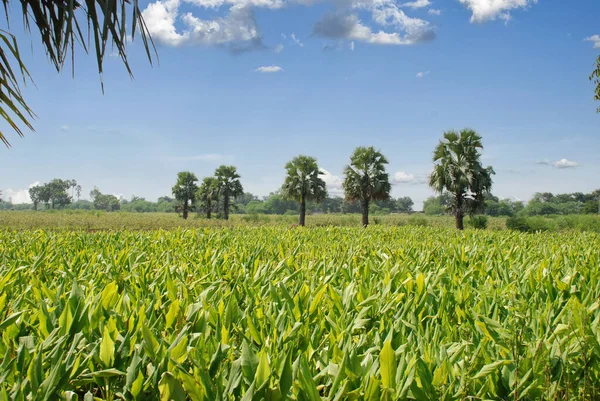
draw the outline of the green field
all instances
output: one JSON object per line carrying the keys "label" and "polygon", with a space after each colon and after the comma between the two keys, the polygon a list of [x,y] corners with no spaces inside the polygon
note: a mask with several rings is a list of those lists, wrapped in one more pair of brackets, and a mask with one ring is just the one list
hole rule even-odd
{"label": "green field", "polygon": [[597,400],[600,396],[600,235],[596,233],[520,234],[507,231],[457,231],[443,227],[373,226],[368,228],[326,227],[235,227],[140,231],[0,230],[0,400],[115,400],[322,400]]}

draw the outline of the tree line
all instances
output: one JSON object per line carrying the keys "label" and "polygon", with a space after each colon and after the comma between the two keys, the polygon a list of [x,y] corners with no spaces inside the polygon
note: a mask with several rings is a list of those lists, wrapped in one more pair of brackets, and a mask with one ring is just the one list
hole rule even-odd
{"label": "tree line", "polygon": [[[155,203],[135,196],[128,202],[113,195],[103,194],[95,187],[90,193],[90,201],[79,200],[81,188],[75,180],[54,179],[48,183],[30,188],[29,193],[35,210],[41,204],[50,209],[70,205],[76,193],[78,199],[70,208],[91,208],[109,211],[120,210],[142,212],[148,211],[179,212],[186,220],[192,210],[203,214],[209,219],[213,217],[228,219],[231,213],[268,214],[299,214],[299,225],[305,225],[307,213],[361,213],[363,226],[369,225],[369,214],[384,214],[396,212],[412,212],[413,202],[409,197],[394,198],[390,197],[391,185],[386,166],[389,162],[381,152],[372,147],[356,147],[344,171],[343,189],[344,197],[330,197],[316,158],[302,155],[295,157],[285,165],[286,174],[284,182],[279,190],[262,199],[244,191],[236,167],[223,165],[217,168],[212,176],[204,177],[200,184],[196,175],[190,171],[179,172],[172,190],[174,198],[162,197]],[[464,216],[480,214],[498,216],[597,213],[600,200],[600,189],[587,194],[581,193],[563,194],[537,193],[526,206],[523,202],[497,198],[492,193],[492,177],[495,173],[491,166],[484,167],[481,162],[482,137],[470,128],[459,131],[449,131],[444,133],[433,153],[433,171],[429,178],[429,186],[439,194],[424,201],[423,213],[431,215],[451,214],[455,217],[457,229],[464,229]]]}
{"label": "tree line", "polygon": [[[485,208],[485,195],[491,192],[493,170],[491,166],[485,167],[481,164],[480,151],[483,147],[481,136],[471,129],[464,129],[460,132],[452,131],[445,132],[442,139],[433,151],[434,170],[430,177],[429,185],[440,194],[446,194],[449,200],[447,209],[455,216],[457,229],[464,230],[464,216],[482,212]],[[369,214],[374,203],[390,200],[391,184],[386,168],[388,160],[382,153],[372,147],[356,147],[350,158],[349,164],[344,169],[343,189],[346,201],[358,203],[362,217],[362,225],[366,227],[369,223]],[[182,204],[184,220],[188,217],[188,210],[195,206],[206,211],[206,217],[211,218],[212,206],[222,200],[223,218],[228,219],[230,201],[234,198],[243,194],[243,189],[234,166],[221,166],[215,172],[214,176],[204,178],[201,187],[196,186],[197,178],[192,172],[180,172],[173,190],[174,197]],[[321,177],[323,173],[314,157],[299,155],[285,164],[286,176],[280,192],[283,199],[296,202],[298,207],[300,227],[305,225],[307,206],[310,202],[320,204],[328,198],[326,183]]]}

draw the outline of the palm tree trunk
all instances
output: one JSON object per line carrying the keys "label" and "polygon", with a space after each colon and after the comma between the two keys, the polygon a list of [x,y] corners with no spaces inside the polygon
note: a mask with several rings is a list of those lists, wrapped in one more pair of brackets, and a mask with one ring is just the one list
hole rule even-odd
{"label": "palm tree trunk", "polygon": [[212,206],[210,201],[207,201],[206,206],[206,217],[207,219],[211,219],[211,212]]}
{"label": "palm tree trunk", "polygon": [[368,219],[369,209],[369,202],[368,200],[364,200],[362,201],[361,202],[362,222],[363,227],[367,227],[369,223],[369,217]]}
{"label": "palm tree trunk", "polygon": [[456,194],[456,207],[457,205],[455,212],[456,228],[459,230],[464,230],[464,225],[463,218],[464,220],[463,205],[463,198],[462,194]]}
{"label": "palm tree trunk", "polygon": [[299,225],[301,226],[305,226],[306,206],[306,204],[304,196],[302,196],[301,199],[300,206],[300,210]]}
{"label": "palm tree trunk", "polygon": [[227,220],[229,219],[229,204],[230,200],[228,192],[229,191],[225,191],[224,194],[224,219]]}
{"label": "palm tree trunk", "polygon": [[186,219],[187,219],[188,215],[188,202],[189,201],[185,200],[183,206],[183,218]]}

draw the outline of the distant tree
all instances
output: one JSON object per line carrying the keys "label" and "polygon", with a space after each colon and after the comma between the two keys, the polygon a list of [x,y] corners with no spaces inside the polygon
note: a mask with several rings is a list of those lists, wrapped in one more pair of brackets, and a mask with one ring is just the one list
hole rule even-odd
{"label": "distant tree", "polygon": [[45,184],[36,186],[29,189],[29,194],[34,206],[35,211],[39,203],[44,203],[46,207],[50,207],[53,209],[56,207],[64,207],[72,202],[72,198],[69,194],[68,191],[72,186],[74,180],[54,179]]}
{"label": "distant tree", "polygon": [[198,190],[197,198],[200,202],[200,205],[204,211],[207,219],[211,219],[211,213],[215,204],[218,204],[219,192],[219,183],[216,177],[205,177],[203,181]]}
{"label": "distant tree", "polygon": [[264,199],[264,210],[266,214],[284,214],[287,212],[292,212],[296,213],[299,212],[298,204],[294,201],[285,199],[281,193],[281,191],[276,191],[276,192],[269,194],[269,196]]}
{"label": "distant tree", "polygon": [[413,211],[413,207],[414,203],[412,199],[411,198],[407,196],[408,197],[404,197],[396,199],[395,204],[396,202],[396,210],[399,212],[405,213],[409,213]]}
{"label": "distant tree", "polygon": [[231,203],[231,199],[240,196],[244,193],[242,185],[239,179],[240,175],[237,172],[236,167],[232,166],[221,165],[216,171],[214,175],[218,182],[219,188],[219,195],[223,201],[223,216],[225,220],[229,220],[229,215]]}
{"label": "distant tree", "polygon": [[373,147],[357,147],[351,157],[350,163],[345,169],[345,178],[343,184],[346,200],[360,202],[362,215],[362,226],[367,227],[369,223],[369,206],[372,200],[384,200],[388,199],[390,195],[391,187],[389,180],[389,176],[384,167],[388,162],[384,155],[378,151]]}
{"label": "distant tree", "polygon": [[307,156],[300,155],[291,160],[285,165],[286,173],[286,177],[281,192],[284,198],[297,201],[300,205],[299,226],[305,226],[306,210],[307,201],[320,202],[327,196],[326,182],[319,176],[325,174],[320,171],[315,158]]}
{"label": "distant tree", "polygon": [[116,211],[120,209],[120,200],[115,196],[111,194],[103,194],[95,187],[90,193],[90,197],[95,209],[98,210],[103,210],[109,212]]}
{"label": "distant tree", "polygon": [[427,215],[443,215],[447,213],[451,208],[452,201],[452,197],[449,193],[445,192],[440,195],[427,198],[423,204],[423,212]]}
{"label": "distant tree", "polygon": [[464,230],[464,219],[465,213],[472,214],[483,209],[485,205],[485,194],[491,190],[492,182],[491,176],[495,173],[491,167],[484,168],[481,163],[479,150],[483,148],[481,138],[476,132],[470,129],[465,129],[459,132],[451,131],[444,133],[444,139],[436,146],[433,157],[434,165],[434,170],[431,174],[429,184],[436,192],[441,193],[448,191],[453,197],[451,208],[456,220],[456,229]]}
{"label": "distant tree", "polygon": [[187,172],[179,172],[177,182],[172,188],[172,192],[176,199],[182,203],[182,208],[183,218],[187,219],[190,207],[195,201],[198,188],[196,184],[198,180],[194,174],[186,171]]}
{"label": "distant tree", "polygon": [[37,210],[38,205],[42,200],[41,198],[42,194],[42,186],[38,185],[30,188],[29,189],[29,194],[31,201],[32,201],[34,210]]}

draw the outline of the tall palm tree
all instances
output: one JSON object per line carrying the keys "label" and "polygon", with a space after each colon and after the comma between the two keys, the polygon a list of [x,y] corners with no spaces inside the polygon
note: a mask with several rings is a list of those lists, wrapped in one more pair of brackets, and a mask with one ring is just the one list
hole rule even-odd
{"label": "tall palm tree", "polygon": [[196,183],[198,180],[194,173],[188,172],[178,172],[178,178],[176,184],[172,188],[172,192],[176,199],[182,202],[183,219],[187,219],[190,207],[194,202],[196,198],[196,193],[198,189]]}
{"label": "tall palm tree", "polygon": [[201,185],[198,190],[197,199],[200,200],[206,214],[206,218],[210,220],[213,206],[213,202],[218,202],[219,188],[219,184],[217,178],[213,177],[205,177]]}
{"label": "tall palm tree", "polygon": [[[25,27],[30,31],[36,30],[44,52],[57,71],[61,71],[68,59],[74,66],[74,52],[77,44],[81,44],[85,52],[91,51],[96,57],[98,72],[102,78],[104,60],[112,49],[123,62],[130,75],[132,74],[127,57],[126,45],[128,30],[132,38],[136,35],[140,36],[150,62],[152,63],[151,50],[154,47],[137,1],[119,0],[108,2],[101,0],[73,1],[2,0],[8,21],[10,5],[22,12]],[[24,136],[20,124],[33,131],[31,120],[35,115],[26,102],[20,88],[20,82],[31,79],[19,50],[15,36],[10,32],[11,26],[7,25],[8,31],[0,28],[0,92],[4,95],[0,100],[1,118],[6,121],[7,125],[20,136]],[[7,136],[0,130],[0,142],[10,146]]]}
{"label": "tall palm tree", "polygon": [[362,224],[365,228],[368,225],[369,204],[374,200],[385,200],[389,199],[391,188],[389,180],[389,176],[385,169],[385,165],[389,163],[383,154],[372,147],[357,147],[351,157],[350,164],[345,169],[345,178],[343,184],[346,200],[360,202],[362,215]]}
{"label": "tall palm tree", "polygon": [[305,226],[306,206],[306,201],[311,201],[320,202],[325,199],[327,195],[326,184],[324,180],[318,176],[323,174],[319,169],[315,158],[301,155],[294,158],[286,164],[287,175],[284,183],[282,187],[282,194],[286,199],[295,200],[300,203],[300,209],[299,226]]}
{"label": "tall palm tree", "polygon": [[481,209],[485,204],[485,194],[491,190],[492,182],[491,176],[495,174],[492,167],[483,167],[480,158],[480,151],[483,147],[481,136],[471,129],[462,129],[459,134],[455,131],[444,132],[443,138],[435,148],[433,157],[434,169],[430,177],[429,184],[435,191],[441,194],[446,190],[453,196],[450,208],[456,218],[456,229],[464,230],[463,220],[466,213],[473,213]]}
{"label": "tall palm tree", "polygon": [[239,181],[240,175],[237,174],[236,167],[232,166],[221,165],[215,172],[215,178],[217,179],[219,188],[219,195],[223,197],[223,216],[225,220],[228,220],[229,216],[230,203],[231,199],[243,195],[243,188],[241,182]]}

